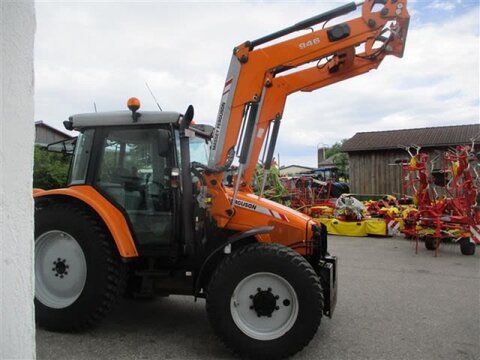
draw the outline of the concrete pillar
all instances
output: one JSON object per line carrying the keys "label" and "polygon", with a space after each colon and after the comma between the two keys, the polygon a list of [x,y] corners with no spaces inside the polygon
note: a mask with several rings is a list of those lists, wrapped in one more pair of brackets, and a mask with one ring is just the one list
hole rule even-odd
{"label": "concrete pillar", "polygon": [[0,221],[0,359],[35,359],[35,347],[33,254],[33,203],[31,195],[34,133],[33,68],[33,54],[35,23],[34,4],[32,0],[13,1],[9,0],[0,0]]}

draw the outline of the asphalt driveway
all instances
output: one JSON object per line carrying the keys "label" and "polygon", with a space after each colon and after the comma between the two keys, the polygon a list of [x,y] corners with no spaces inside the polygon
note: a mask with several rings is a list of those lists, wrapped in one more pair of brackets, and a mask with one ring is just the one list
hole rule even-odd
{"label": "asphalt driveway", "polygon": [[[474,256],[462,256],[457,245],[445,245],[437,258],[421,244],[419,253],[415,255],[414,242],[400,238],[354,238],[331,236],[329,244],[331,253],[339,256],[339,298],[333,319],[324,318],[317,334],[308,347],[294,357],[298,359],[480,359],[480,248]],[[96,329],[80,334],[59,334],[37,329],[37,355],[39,359],[227,359],[234,358],[215,337],[208,323],[203,299],[195,303],[190,297],[173,296],[152,301],[122,300],[110,315]]]}

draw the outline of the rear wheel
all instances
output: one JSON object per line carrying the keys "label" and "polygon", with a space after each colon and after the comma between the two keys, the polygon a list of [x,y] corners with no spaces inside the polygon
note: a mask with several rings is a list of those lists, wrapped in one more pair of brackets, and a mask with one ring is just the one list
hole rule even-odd
{"label": "rear wheel", "polygon": [[471,241],[470,242],[470,238],[463,238],[458,242],[460,242],[460,246],[461,252],[463,255],[473,255],[475,254],[476,244]]}
{"label": "rear wheel", "polygon": [[301,350],[314,336],[320,323],[323,310],[323,299],[320,281],[309,263],[301,255],[286,247],[274,244],[251,244],[239,250],[223,260],[216,270],[209,284],[207,294],[207,312],[214,331],[227,346],[244,357],[262,359],[277,359],[287,357]]}
{"label": "rear wheel", "polygon": [[123,288],[124,280],[124,269],[117,252],[103,226],[87,212],[71,204],[52,204],[37,210],[35,216],[35,304],[36,318],[40,326],[53,331],[68,331],[81,330],[92,326],[107,313]]}

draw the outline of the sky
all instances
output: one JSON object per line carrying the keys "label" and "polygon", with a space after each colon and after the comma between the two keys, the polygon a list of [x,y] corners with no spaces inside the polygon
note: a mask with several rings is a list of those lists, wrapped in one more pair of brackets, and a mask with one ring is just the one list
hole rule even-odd
{"label": "sky", "polygon": [[[347,1],[265,1],[128,1],[36,1],[37,28],[35,46],[35,120],[41,120],[64,131],[62,123],[72,114],[94,112],[94,102],[99,111],[126,110],[126,100],[133,96],[140,98],[143,110],[158,110],[146,86],[147,82],[162,108],[183,113],[189,104],[195,105],[195,122],[214,124],[233,47],[246,41],[255,39],[342,4]],[[288,97],[276,150],[282,165],[316,166],[316,149],[348,138],[359,132],[479,123],[480,8],[478,0],[418,0],[407,3],[411,19],[404,58],[387,56],[378,69],[361,76],[309,93],[297,93]],[[339,21],[359,16],[358,11],[342,17]]]}

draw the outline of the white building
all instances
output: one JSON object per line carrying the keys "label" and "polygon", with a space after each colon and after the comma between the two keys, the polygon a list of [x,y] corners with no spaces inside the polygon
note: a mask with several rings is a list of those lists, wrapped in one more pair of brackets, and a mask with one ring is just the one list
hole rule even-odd
{"label": "white building", "polygon": [[34,4],[32,0],[12,1],[1,0],[0,5],[0,165],[0,359],[35,359],[35,351],[33,249],[33,217],[32,180],[34,129],[32,125],[34,114],[33,89],[33,52],[35,24]]}

